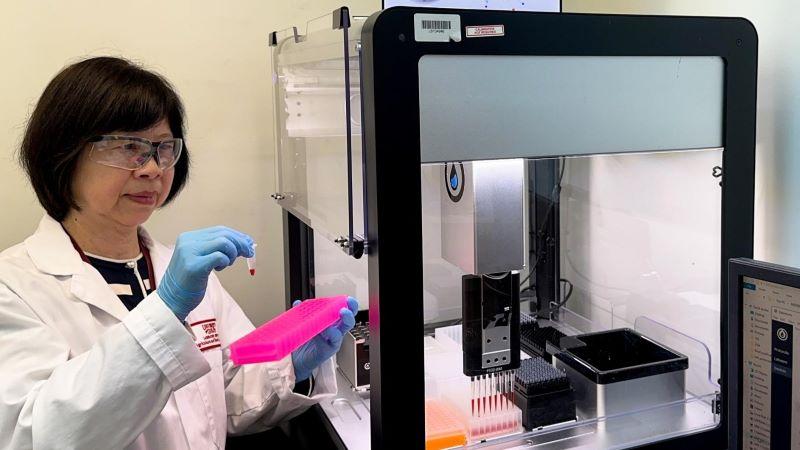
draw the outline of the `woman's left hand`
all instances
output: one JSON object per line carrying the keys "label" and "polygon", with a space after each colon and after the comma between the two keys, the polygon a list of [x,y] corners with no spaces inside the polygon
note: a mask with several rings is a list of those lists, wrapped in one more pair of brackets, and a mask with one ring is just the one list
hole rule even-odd
{"label": "woman's left hand", "polygon": [[[358,301],[351,297],[347,298],[348,307],[340,309],[340,320],[335,324],[325,329],[311,340],[292,353],[292,360],[297,383],[310,377],[313,370],[325,361],[337,353],[341,345],[344,334],[353,328],[355,324],[355,315],[358,311]],[[298,299],[293,305],[294,307],[301,303]]]}

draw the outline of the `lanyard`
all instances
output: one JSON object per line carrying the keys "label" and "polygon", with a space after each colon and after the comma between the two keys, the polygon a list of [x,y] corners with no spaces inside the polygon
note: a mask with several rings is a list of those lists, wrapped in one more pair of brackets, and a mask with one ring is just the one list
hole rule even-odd
{"label": "lanyard", "polygon": [[[156,286],[156,279],[149,251],[143,242],[141,236],[138,236],[138,242],[140,250],[144,257],[147,265],[148,275],[151,281],[151,290],[155,292]],[[62,228],[68,236],[73,246],[80,256],[83,261],[91,265],[91,264],[88,258],[80,247],[72,237],[62,225]]]}

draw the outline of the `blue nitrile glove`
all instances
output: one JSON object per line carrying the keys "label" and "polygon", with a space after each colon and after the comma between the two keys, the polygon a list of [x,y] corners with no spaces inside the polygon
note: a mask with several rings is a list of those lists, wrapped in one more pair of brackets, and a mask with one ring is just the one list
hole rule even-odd
{"label": "blue nitrile glove", "polygon": [[[325,361],[337,353],[341,345],[344,334],[353,328],[355,324],[355,315],[358,311],[359,305],[356,299],[349,296],[347,300],[348,308],[340,309],[340,321],[322,331],[308,342],[292,353],[292,360],[297,383],[309,378],[313,370]],[[297,300],[292,306],[298,306],[301,301]]]}
{"label": "blue nitrile glove", "polygon": [[248,235],[224,226],[217,226],[183,233],[178,237],[172,257],[165,273],[157,288],[159,296],[181,321],[199,304],[205,294],[210,270],[221,270],[231,265],[238,256],[250,257],[254,254],[253,245],[254,241]]}

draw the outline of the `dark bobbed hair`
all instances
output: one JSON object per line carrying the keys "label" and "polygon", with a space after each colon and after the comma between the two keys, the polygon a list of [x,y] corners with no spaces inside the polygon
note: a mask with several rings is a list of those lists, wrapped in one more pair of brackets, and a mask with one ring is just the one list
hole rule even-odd
{"label": "dark bobbed hair", "polygon": [[[27,174],[41,204],[49,215],[59,222],[63,221],[71,208],[79,209],[73,197],[72,182],[79,157],[92,137],[117,131],[139,131],[147,129],[166,119],[174,137],[184,138],[184,110],[180,98],[166,79],[125,59],[114,57],[94,57],[68,66],[55,76],[44,90],[28,122],[19,153],[20,162]],[[189,152],[185,144],[182,154],[174,168],[174,178],[165,205],[174,199],[186,183],[190,163]]]}

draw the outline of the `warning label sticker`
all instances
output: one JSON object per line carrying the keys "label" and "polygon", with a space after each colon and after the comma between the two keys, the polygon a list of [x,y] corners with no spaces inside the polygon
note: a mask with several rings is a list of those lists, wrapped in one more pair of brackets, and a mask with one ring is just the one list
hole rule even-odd
{"label": "warning label sticker", "polygon": [[504,36],[504,25],[484,25],[480,26],[466,26],[466,38],[483,37],[491,37]]}

